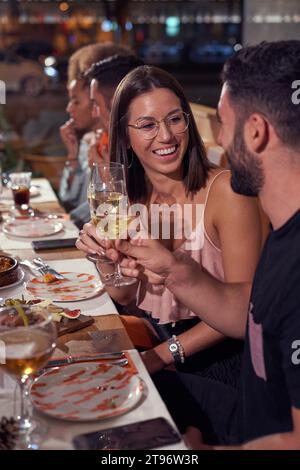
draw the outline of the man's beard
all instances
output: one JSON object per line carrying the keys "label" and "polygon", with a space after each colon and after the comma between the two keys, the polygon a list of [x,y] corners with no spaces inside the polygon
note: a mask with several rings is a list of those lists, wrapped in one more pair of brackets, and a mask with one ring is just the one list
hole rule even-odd
{"label": "man's beard", "polygon": [[247,148],[242,135],[242,129],[237,129],[234,137],[233,142],[225,152],[226,157],[229,163],[232,174],[231,179],[231,186],[234,191],[235,192],[242,195],[255,197],[259,195],[264,183],[264,173],[261,164],[256,155],[249,151]]}

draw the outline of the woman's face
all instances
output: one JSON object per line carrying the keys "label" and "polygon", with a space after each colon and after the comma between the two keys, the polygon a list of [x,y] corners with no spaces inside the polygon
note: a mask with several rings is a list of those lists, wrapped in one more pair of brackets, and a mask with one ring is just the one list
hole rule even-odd
{"label": "woman's face", "polygon": [[147,174],[159,173],[175,177],[181,177],[182,162],[188,145],[189,138],[188,129],[181,133],[173,133],[172,129],[162,120],[183,110],[179,99],[170,89],[164,88],[155,88],[155,89],[141,95],[133,99],[129,107],[128,120],[128,124],[135,125],[140,125],[145,117],[149,118],[153,118],[157,121],[161,121],[159,127],[157,135],[150,140],[146,140],[140,130],[132,127],[128,127],[129,143],[145,170]]}
{"label": "woman's face", "polygon": [[74,126],[76,130],[83,131],[88,131],[93,129],[97,123],[98,120],[92,117],[92,104],[89,95],[89,87],[83,87],[81,81],[73,80],[70,84],[68,89],[69,95],[69,101],[66,110],[74,121]]}

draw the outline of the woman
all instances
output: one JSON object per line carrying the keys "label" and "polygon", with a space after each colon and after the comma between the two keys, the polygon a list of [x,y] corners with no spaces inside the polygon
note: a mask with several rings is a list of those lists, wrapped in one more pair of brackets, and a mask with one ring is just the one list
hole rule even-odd
{"label": "woman", "polygon": [[[115,94],[112,108],[110,131],[111,141],[110,152],[116,159],[125,163],[128,173],[128,195],[131,203],[144,202],[149,208],[154,201],[169,203],[175,201],[181,208],[192,207],[203,207],[203,216],[198,224],[194,213],[188,221],[191,227],[190,237],[168,241],[169,249],[176,250],[184,256],[191,256],[220,281],[233,282],[251,281],[261,249],[261,232],[258,208],[255,200],[235,194],[230,186],[230,172],[214,168],[209,163],[188,102],[181,87],[170,74],[155,67],[143,66],[129,73],[120,84]],[[160,344],[142,354],[149,371],[153,373],[174,362],[182,369],[196,372],[235,385],[239,372],[241,344],[225,338],[196,317],[193,313],[178,303],[164,286],[155,287],[145,280],[145,273],[140,272],[141,283],[127,288],[108,288],[110,295],[121,304],[129,304],[133,299],[137,299],[139,307],[150,313],[150,319],[161,340]],[[91,224],[86,224],[76,246],[86,252],[102,251],[97,243],[105,245],[97,236],[95,229]],[[199,241],[198,246],[190,242],[195,239]]]}

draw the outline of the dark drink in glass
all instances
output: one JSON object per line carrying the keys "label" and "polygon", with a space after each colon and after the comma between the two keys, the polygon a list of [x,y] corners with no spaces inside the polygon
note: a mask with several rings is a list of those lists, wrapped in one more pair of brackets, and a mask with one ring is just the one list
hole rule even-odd
{"label": "dark drink in glass", "polygon": [[24,205],[28,206],[29,204],[30,195],[30,191],[28,187],[22,186],[14,186],[16,187],[12,187],[14,202],[16,207],[19,208]]}

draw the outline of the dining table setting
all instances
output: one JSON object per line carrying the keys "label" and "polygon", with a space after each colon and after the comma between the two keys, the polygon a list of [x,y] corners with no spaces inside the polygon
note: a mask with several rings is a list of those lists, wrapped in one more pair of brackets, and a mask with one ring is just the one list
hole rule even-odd
{"label": "dining table setting", "polygon": [[[0,450],[1,446],[1,421],[10,436],[13,423],[19,426],[15,436],[3,448],[55,450],[85,448],[78,436],[149,421],[161,418],[171,430],[173,439],[164,440],[164,435],[156,441],[149,439],[148,444],[161,449],[182,450],[186,448],[166,407],[159,395],[144,365],[139,353],[134,347],[124,327],[114,303],[107,292],[94,263],[73,246],[79,231],[60,205],[57,198],[46,178],[31,179],[26,194],[19,204],[13,192],[13,187],[4,187],[0,198],[1,223],[0,240]],[[102,435],[102,449],[123,449],[113,446],[111,439],[105,443]],[[147,443],[143,443],[141,448],[148,449]]]}

